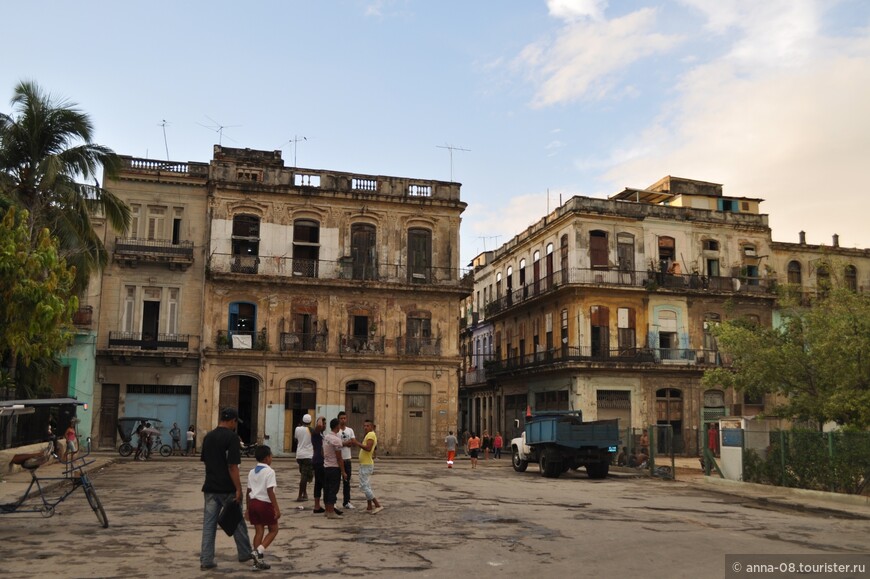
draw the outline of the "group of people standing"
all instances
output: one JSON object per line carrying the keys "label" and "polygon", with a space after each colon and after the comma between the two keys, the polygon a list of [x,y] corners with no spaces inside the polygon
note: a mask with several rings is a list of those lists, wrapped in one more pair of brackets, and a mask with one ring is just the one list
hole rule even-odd
{"label": "group of people standing", "polygon": [[[466,453],[469,457],[471,462],[471,468],[476,469],[481,452],[483,454],[484,460],[488,460],[491,451],[493,454],[493,458],[500,458],[504,444],[504,440],[500,432],[497,431],[495,436],[491,437],[488,431],[484,429],[482,438],[478,436],[476,432],[465,432],[463,437],[465,440],[464,444]],[[459,442],[451,429],[445,439],[445,443],[447,450],[447,468],[453,468],[457,448]]]}
{"label": "group of people standing", "polygon": [[[296,457],[300,474],[297,502],[308,501],[307,484],[314,482],[314,513],[333,519],[343,516],[343,511],[335,507],[340,486],[344,484],[343,509],[354,509],[350,495],[350,485],[353,447],[359,448],[359,486],[366,496],[368,513],[375,515],[383,510],[371,487],[377,441],[374,424],[370,419],[364,422],[365,435],[362,442],[358,441],[351,427],[347,426],[347,414],[342,411],[326,425],[326,417],[320,416],[312,423],[312,416],[306,413],[293,433],[297,443]],[[206,435],[201,446],[201,460],[205,463],[206,475],[202,490],[204,494],[204,510],[200,570],[210,570],[217,566],[214,560],[216,531],[221,513],[225,508],[234,508],[233,503],[241,506],[242,490],[239,468],[241,457],[239,436],[234,432],[240,421],[236,408],[226,408],[221,411],[218,426]],[[257,464],[248,474],[244,516],[255,528],[254,542],[250,541],[246,524],[241,520],[233,532],[239,562],[253,561],[253,570],[269,569],[270,565],[264,561],[266,550],[278,534],[278,520],[282,515],[274,492],[277,484],[270,447],[262,445],[254,451]]]}

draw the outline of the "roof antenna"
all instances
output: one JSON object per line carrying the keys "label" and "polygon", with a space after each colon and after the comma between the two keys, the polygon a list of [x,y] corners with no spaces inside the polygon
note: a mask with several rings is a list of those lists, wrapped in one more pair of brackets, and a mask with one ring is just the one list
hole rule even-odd
{"label": "roof antenna", "polygon": [[450,164],[450,181],[453,182],[453,151],[466,151],[470,152],[472,150],[448,144],[443,145],[445,146],[436,146],[437,148],[441,148],[449,150]]}
{"label": "roof antenna", "polygon": [[[164,118],[160,124],[161,128],[162,126],[165,147],[166,155],[166,160],[169,161],[168,143],[165,128],[168,123]],[[147,154],[146,152],[146,156],[147,158]]]}
{"label": "roof antenna", "polygon": [[298,143],[302,141],[308,141],[307,137],[294,135],[293,139],[290,139],[277,148],[282,150],[284,146],[288,144],[293,144],[293,166],[296,167],[297,165],[297,154]]}
{"label": "roof antenna", "polygon": [[[223,145],[222,144],[223,130],[226,128],[240,127],[242,125],[222,125],[207,115],[203,115],[214,125],[212,126],[205,125],[201,123],[196,123],[201,126],[210,130],[217,132],[219,136],[219,146]],[[234,142],[238,142],[228,136],[227,138]]]}

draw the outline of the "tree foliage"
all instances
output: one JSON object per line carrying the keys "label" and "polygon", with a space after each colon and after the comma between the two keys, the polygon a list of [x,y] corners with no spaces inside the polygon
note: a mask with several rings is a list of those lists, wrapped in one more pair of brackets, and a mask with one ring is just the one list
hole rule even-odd
{"label": "tree foliage", "polygon": [[706,372],[702,382],[709,387],[733,387],[753,395],[768,393],[780,394],[784,402],[775,409],[774,414],[791,419],[814,420],[821,424],[831,421],[861,429],[870,427],[870,296],[841,287],[833,287],[820,295],[809,309],[788,303],[781,311],[781,322],[776,328],[766,328],[739,320],[724,322],[711,330],[718,340],[720,350],[731,362],[730,367],[718,368]]}
{"label": "tree foliage", "polygon": [[2,216],[0,223],[0,351],[12,368],[19,359],[27,366],[34,360],[53,357],[71,344],[74,333],[72,317],[79,305],[74,289],[75,272],[60,258],[56,244],[46,229],[40,230],[33,245],[30,232],[28,215],[10,207]]}
{"label": "tree foliage", "polygon": [[109,175],[116,173],[121,159],[110,149],[92,142],[93,127],[89,117],[66,100],[57,100],[43,91],[33,82],[21,82],[16,86],[11,103],[14,112],[10,115],[0,113],[0,206],[17,206],[28,211],[31,240],[35,246],[43,228],[47,228],[58,240],[60,255],[76,268],[78,289],[84,288],[91,273],[104,267],[108,261],[107,253],[92,224],[93,215],[103,215],[114,229],[125,232],[131,220],[129,207],[115,195],[97,185],[96,176],[101,167]]}

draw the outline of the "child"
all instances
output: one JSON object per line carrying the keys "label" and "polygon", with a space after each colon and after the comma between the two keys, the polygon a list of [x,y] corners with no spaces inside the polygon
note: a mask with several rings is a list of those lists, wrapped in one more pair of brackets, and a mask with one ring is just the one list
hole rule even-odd
{"label": "child", "polygon": [[[247,484],[246,505],[246,513],[250,523],[255,526],[255,533],[252,545],[255,546],[252,556],[254,560],[254,569],[269,569],[270,565],[264,563],[265,551],[278,534],[278,520],[281,516],[275,493],[276,481],[275,471],[271,468],[272,456],[270,447],[264,445],[258,447],[255,451],[255,457],[258,464],[249,472]],[[264,535],[265,527],[268,527],[268,533]]]}

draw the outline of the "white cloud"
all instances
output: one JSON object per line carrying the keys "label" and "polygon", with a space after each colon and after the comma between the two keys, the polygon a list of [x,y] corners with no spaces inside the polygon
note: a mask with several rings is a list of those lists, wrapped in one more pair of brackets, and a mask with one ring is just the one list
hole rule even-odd
{"label": "white cloud", "polygon": [[550,15],[568,22],[574,22],[586,18],[590,18],[594,20],[601,20],[608,3],[607,0],[548,0],[547,4]]}
{"label": "white cloud", "polygon": [[784,68],[749,77],[728,58],[693,70],[682,82],[683,97],[653,125],[631,140],[635,146],[646,146],[645,153],[614,165],[605,175],[616,185],[646,186],[667,174],[724,183],[726,195],[766,198],[761,210],[770,215],[770,223],[776,240],[797,241],[797,231],[806,229],[810,243],[830,243],[831,233],[841,233],[841,245],[870,245],[866,217],[870,204],[867,200],[870,121],[870,51],[866,51],[866,41],[860,41],[847,51],[864,53],[817,58],[800,69]]}
{"label": "white cloud", "polygon": [[734,31],[738,38],[731,48],[729,57],[740,63],[751,66],[763,65],[772,66],[799,66],[809,57],[818,39],[821,7],[818,0],[768,0],[761,2],[754,0],[720,0],[713,2],[706,0],[680,0],[685,4],[699,10],[706,18],[706,30],[722,35]]}
{"label": "white cloud", "polygon": [[525,46],[514,64],[526,71],[529,78],[538,85],[532,104],[537,108],[584,99],[599,99],[612,94],[620,73],[631,64],[650,56],[668,51],[680,41],[680,37],[662,34],[655,31],[656,9],[645,8],[621,17],[602,21],[577,21],[563,27],[552,41],[544,40]]}

